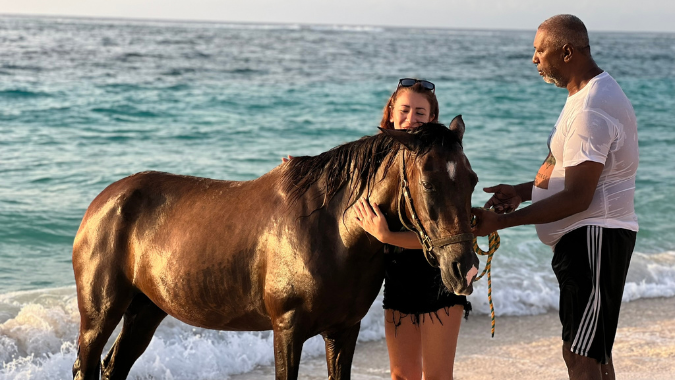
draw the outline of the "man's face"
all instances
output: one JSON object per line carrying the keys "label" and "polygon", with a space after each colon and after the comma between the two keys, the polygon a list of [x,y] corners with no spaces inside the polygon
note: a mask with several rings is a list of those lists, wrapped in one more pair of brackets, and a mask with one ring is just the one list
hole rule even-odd
{"label": "man's face", "polygon": [[552,83],[559,87],[566,87],[567,82],[562,74],[561,68],[563,64],[562,53],[561,47],[553,46],[550,39],[548,37],[548,32],[544,29],[538,29],[533,43],[535,51],[531,61],[538,66],[537,67],[539,73],[547,83]]}

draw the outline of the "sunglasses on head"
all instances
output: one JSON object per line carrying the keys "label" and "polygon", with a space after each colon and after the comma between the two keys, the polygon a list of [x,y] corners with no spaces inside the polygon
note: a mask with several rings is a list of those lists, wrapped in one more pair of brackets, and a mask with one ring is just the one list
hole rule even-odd
{"label": "sunglasses on head", "polygon": [[411,87],[415,85],[416,83],[420,83],[423,88],[429,90],[433,92],[435,92],[435,86],[433,83],[426,80],[420,80],[412,78],[403,78],[399,80],[398,87]]}

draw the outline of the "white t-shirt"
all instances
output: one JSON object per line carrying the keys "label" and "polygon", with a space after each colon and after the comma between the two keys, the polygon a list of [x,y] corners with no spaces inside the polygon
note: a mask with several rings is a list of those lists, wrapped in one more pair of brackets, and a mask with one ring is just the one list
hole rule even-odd
{"label": "white t-shirt", "polygon": [[564,108],[549,138],[550,155],[538,173],[532,193],[532,201],[537,202],[563,190],[565,179],[565,168],[577,165],[588,160],[604,164],[592,202],[587,210],[554,222],[535,225],[540,241],[553,247],[564,234],[584,225],[595,225],[610,228],[620,228],[637,231],[638,223],[634,208],[635,181],[638,164],[638,143],[636,118],[632,105],[615,80],[608,73],[603,72],[592,79],[582,90],[568,97]]}

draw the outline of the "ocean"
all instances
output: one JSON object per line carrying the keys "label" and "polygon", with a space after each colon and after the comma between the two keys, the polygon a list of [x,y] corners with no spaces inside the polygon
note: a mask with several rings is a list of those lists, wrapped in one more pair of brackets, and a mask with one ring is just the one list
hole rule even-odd
{"label": "ocean", "polygon": [[[401,77],[422,77],[436,83],[441,122],[446,124],[459,113],[467,124],[464,149],[480,179],[472,204],[482,206],[489,196],[480,190],[483,186],[531,181],[547,154],[546,139],[565,102],[566,91],[543,83],[531,61],[534,30],[516,31],[143,21],[100,19],[19,17],[0,16],[0,364],[0,379],[70,379],[79,322],[71,261],[72,241],[88,204],[110,183],[139,171],[154,170],[232,180],[251,180],[276,167],[286,155],[314,155],[345,142],[376,133],[383,106]],[[595,61],[618,81],[636,109],[639,128],[640,157],[635,204],[640,228],[623,301],[627,302],[644,297],[675,297],[675,148],[675,34],[590,32]],[[132,369],[130,379],[217,379],[273,363],[272,337],[269,332],[221,332],[194,328],[167,317],[149,347]],[[539,242],[532,225],[501,231],[502,244],[493,261],[493,294],[497,316],[541,314],[557,308],[558,287],[550,267],[551,250]],[[360,342],[384,338],[381,298],[377,299],[363,322]],[[486,282],[480,280],[470,298],[476,314],[489,313]],[[303,357],[323,355],[323,341],[315,336],[304,345]]]}

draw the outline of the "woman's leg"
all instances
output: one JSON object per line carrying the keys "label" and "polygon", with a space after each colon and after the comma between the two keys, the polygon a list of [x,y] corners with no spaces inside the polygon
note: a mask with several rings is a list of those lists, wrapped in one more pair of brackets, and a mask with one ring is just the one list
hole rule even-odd
{"label": "woman's leg", "polygon": [[[420,380],[422,376],[421,336],[420,329],[418,325],[413,324],[410,317],[401,318],[400,313],[387,308],[385,311],[385,334],[390,362],[391,380]],[[400,325],[396,326],[395,323],[399,323],[400,318]]]}
{"label": "woman's leg", "polygon": [[464,305],[456,305],[449,308],[447,315],[445,309],[439,309],[437,314],[441,322],[435,318],[426,318],[420,325],[424,380],[452,380],[455,354],[461,321],[464,311]]}

